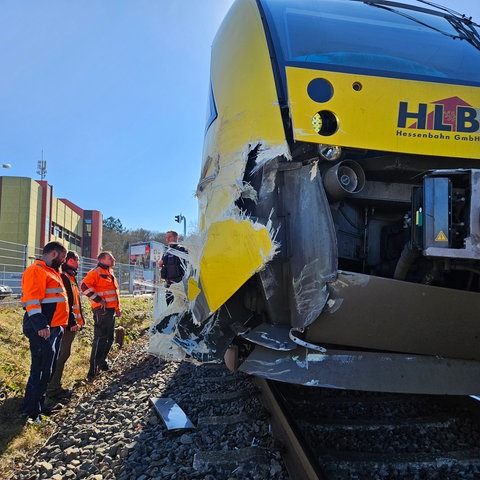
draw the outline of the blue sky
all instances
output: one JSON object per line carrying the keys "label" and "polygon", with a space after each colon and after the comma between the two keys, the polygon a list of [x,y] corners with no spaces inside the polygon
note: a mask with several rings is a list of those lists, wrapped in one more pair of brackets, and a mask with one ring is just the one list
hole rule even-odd
{"label": "blue sky", "polygon": [[[174,222],[175,215],[182,213],[187,217],[187,231],[195,230],[197,220],[197,203],[194,195],[200,171],[209,77],[210,47],[217,30],[233,0],[10,0],[1,0],[0,41],[3,47],[0,59],[0,163],[11,163],[12,170],[0,169],[0,174],[37,178],[37,162],[43,157],[47,164],[46,180],[53,186],[56,198],[66,197],[84,209],[100,210],[104,216],[119,218],[127,229],[143,228],[161,232],[174,228],[183,233],[183,226]],[[475,0],[438,1],[480,21],[480,3]]]}
{"label": "blue sky", "polygon": [[56,198],[66,197],[84,209],[101,210],[104,216],[119,218],[128,229],[141,228],[163,232],[174,227],[183,233],[183,225],[175,223],[174,216],[182,212],[187,218],[187,231],[195,227],[197,215],[197,203],[194,195],[200,171],[209,79],[210,48],[215,34],[233,0],[85,0],[1,0],[0,41],[3,47],[0,59],[0,161],[12,165],[11,170],[1,169],[0,175],[24,176],[38,179],[37,162],[43,157],[47,164],[46,180],[53,186]]}

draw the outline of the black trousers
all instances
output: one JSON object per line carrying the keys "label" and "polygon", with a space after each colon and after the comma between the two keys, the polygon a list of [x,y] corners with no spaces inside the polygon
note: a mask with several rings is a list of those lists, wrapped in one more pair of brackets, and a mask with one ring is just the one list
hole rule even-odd
{"label": "black trousers", "polygon": [[115,308],[100,308],[93,311],[94,321],[94,335],[90,360],[90,365],[89,376],[95,375],[98,371],[98,370],[105,362],[114,340],[115,318]]}
{"label": "black trousers", "polygon": [[59,393],[62,389],[61,382],[66,361],[67,361],[70,356],[72,343],[75,338],[77,332],[66,329],[63,334],[58,357],[55,370],[52,375],[46,391],[47,396],[52,397]]}
{"label": "black trousers", "polygon": [[23,410],[30,417],[35,418],[41,413],[44,406],[45,394],[48,383],[55,370],[61,343],[63,332],[63,327],[50,327],[50,335],[48,339],[41,338],[36,331],[32,329],[25,330],[25,335],[29,338],[31,357],[31,363],[30,374],[27,382],[24,400]]}

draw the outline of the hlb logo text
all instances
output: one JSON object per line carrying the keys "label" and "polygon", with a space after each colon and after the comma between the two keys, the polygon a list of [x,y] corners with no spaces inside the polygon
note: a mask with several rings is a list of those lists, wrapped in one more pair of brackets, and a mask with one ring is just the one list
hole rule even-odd
{"label": "hlb logo text", "polygon": [[407,102],[399,102],[399,109],[397,127],[402,128],[442,131],[449,132],[471,133],[480,131],[480,109],[474,108],[458,97],[452,97],[445,99],[433,102],[429,104],[423,103],[412,105]]}

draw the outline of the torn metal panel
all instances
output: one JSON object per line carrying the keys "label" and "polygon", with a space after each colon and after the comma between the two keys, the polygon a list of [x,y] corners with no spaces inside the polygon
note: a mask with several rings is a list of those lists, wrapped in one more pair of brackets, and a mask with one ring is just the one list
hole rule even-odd
{"label": "torn metal panel", "polygon": [[289,338],[290,326],[286,325],[275,325],[263,323],[240,335],[243,338],[251,342],[271,349],[284,351],[293,350],[299,346]]}
{"label": "torn metal panel", "polygon": [[283,353],[257,346],[250,356],[240,365],[239,370],[249,374],[278,381],[330,388],[407,393],[417,393],[463,395],[480,393],[480,372],[477,362],[429,356],[398,354],[383,352],[368,352],[333,350],[322,353],[303,348]]}
{"label": "torn metal panel", "polygon": [[291,287],[286,294],[290,297],[291,325],[296,328],[303,328],[314,322],[323,309],[328,299],[327,283],[335,278],[337,267],[337,248],[329,204],[322,183],[321,175],[310,178],[310,165],[305,165],[298,169],[284,171],[283,203],[286,216],[285,227],[289,235],[287,242]]}
{"label": "torn metal panel", "polygon": [[176,331],[176,315],[171,315],[162,319],[161,321],[156,323],[150,331],[149,345],[147,351],[151,354],[170,361],[182,361],[185,357],[185,352],[172,342]]}
{"label": "torn metal panel", "polygon": [[271,234],[266,226],[246,220],[235,221],[231,218],[211,225],[206,236],[206,241],[200,264],[200,274],[201,284],[208,304],[212,312],[216,310],[223,304],[253,275],[261,269],[274,255],[276,247]]}
{"label": "torn metal panel", "polygon": [[194,322],[190,312],[186,312],[183,316],[179,317],[176,326],[175,336],[174,334],[172,341],[186,353],[186,359],[204,363],[213,362],[218,363],[222,362],[224,353],[235,336],[232,331],[228,336],[219,319],[218,313],[212,315],[205,321],[198,325]]}
{"label": "torn metal panel", "polygon": [[[150,330],[150,336],[148,349],[148,353],[152,354],[171,361],[179,361],[185,359],[185,352],[173,343],[173,338],[176,333],[176,325],[180,316],[186,311],[188,307],[185,284],[186,280],[184,282],[174,283],[167,289],[163,282],[157,289],[154,296],[153,313],[153,318]],[[166,298],[167,292],[173,296],[173,301],[167,305]]]}
{"label": "torn metal panel", "polygon": [[200,196],[204,189],[206,185],[215,180],[218,175],[220,168],[220,159],[218,154],[214,160],[208,155],[202,167],[201,177],[197,187],[196,196]]}
{"label": "torn metal panel", "polygon": [[[257,154],[261,152],[260,166],[264,166],[282,154],[290,158],[288,147],[285,143],[279,146],[270,146],[261,141],[244,145],[229,156],[228,163],[224,156],[219,157],[219,168],[211,160],[202,173],[207,176],[201,180],[197,192],[200,207],[202,232],[196,237],[201,239],[201,246],[190,258],[193,279],[189,279],[188,298],[191,303],[190,308],[196,321],[203,321],[223,304],[253,275],[262,269],[273,257],[278,249],[275,240],[276,230],[271,227],[267,216],[262,224],[256,217],[251,219],[239,210],[236,201],[240,198],[249,199],[256,202],[258,193],[249,182],[238,180],[243,178],[249,154],[258,148]],[[215,169],[213,173],[209,173],[211,169]],[[208,177],[209,182],[203,181]]]}
{"label": "torn metal panel", "polygon": [[241,198],[245,199],[249,199],[256,203],[258,200],[258,196],[257,192],[251,184],[247,182],[244,182],[242,191]]}
{"label": "torn metal panel", "polygon": [[195,429],[194,425],[179,405],[170,398],[161,398],[151,397],[150,401],[157,412],[164,422],[168,430],[191,429]]}
{"label": "torn metal panel", "polygon": [[255,174],[258,170],[262,168],[268,163],[277,158],[282,158],[288,161],[292,160],[291,152],[287,143],[285,141],[282,145],[274,146],[270,146],[263,142],[262,141],[259,145],[255,162],[255,166],[252,170],[251,174]]}
{"label": "torn metal panel", "polygon": [[[184,309],[180,312],[172,313],[175,308],[170,308],[173,304],[168,306],[156,320],[151,330],[149,353],[174,361],[187,360],[204,363],[219,363],[223,362],[224,355],[236,335],[247,330],[244,324],[230,315],[227,306],[223,306],[216,312],[200,322],[196,321],[191,310]],[[249,313],[242,313],[241,317],[248,320]],[[235,310],[239,310],[237,306]]]}

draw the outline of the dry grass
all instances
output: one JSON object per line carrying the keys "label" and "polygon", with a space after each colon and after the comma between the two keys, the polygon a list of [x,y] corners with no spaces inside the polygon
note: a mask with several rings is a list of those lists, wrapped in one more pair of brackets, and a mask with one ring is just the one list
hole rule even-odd
{"label": "dry grass", "polygon": [[[30,357],[28,341],[22,332],[22,324],[23,310],[18,306],[5,306],[0,302],[0,464],[0,478],[10,478],[9,471],[15,463],[30,455],[45,442],[54,430],[54,424],[47,421],[41,425],[27,424],[21,417],[22,402],[30,366]],[[89,306],[84,304],[87,321],[87,326],[77,336],[72,346],[72,353],[65,367],[62,382],[64,388],[85,388],[84,382],[88,369],[91,344],[93,336],[92,318]],[[125,328],[125,343],[132,342],[149,327],[152,308],[152,297],[140,297],[126,297],[122,299],[122,317],[117,320],[117,325]],[[112,350],[111,355],[120,347],[115,344]]]}

